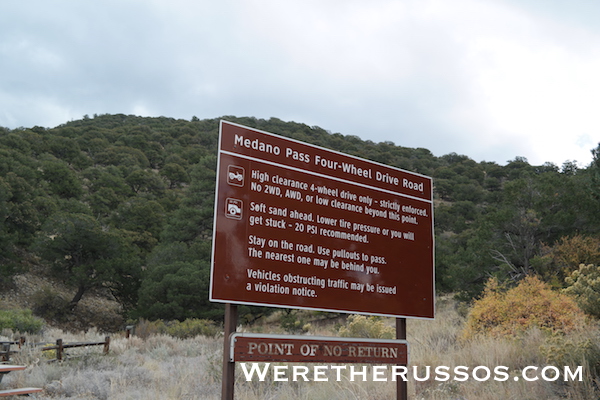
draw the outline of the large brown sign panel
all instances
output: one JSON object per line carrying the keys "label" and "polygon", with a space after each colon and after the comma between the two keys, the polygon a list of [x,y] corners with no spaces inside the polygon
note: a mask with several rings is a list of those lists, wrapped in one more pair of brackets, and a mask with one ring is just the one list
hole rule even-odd
{"label": "large brown sign panel", "polygon": [[434,266],[432,180],[428,177],[242,126],[221,121],[210,297],[211,301],[405,317],[434,318]]}

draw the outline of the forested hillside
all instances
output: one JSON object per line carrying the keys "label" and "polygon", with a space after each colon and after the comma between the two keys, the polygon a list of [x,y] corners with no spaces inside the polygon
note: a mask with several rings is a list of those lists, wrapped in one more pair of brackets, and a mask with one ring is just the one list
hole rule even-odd
{"label": "forested hillside", "polygon": [[[39,128],[0,129],[0,286],[9,287],[13,275],[33,267],[46,269],[73,287],[73,295],[65,305],[66,312],[75,308],[79,300],[94,288],[108,288],[133,316],[151,319],[222,318],[221,306],[208,302],[209,266],[219,119],[186,121],[167,118],[145,118],[118,114],[87,117],[51,129]],[[574,164],[533,166],[519,156],[502,166],[492,162],[477,162],[464,155],[451,153],[437,158],[426,149],[405,148],[390,142],[376,143],[298,123],[250,118],[222,117],[224,119],[434,177],[437,291],[456,293],[466,299],[479,295],[487,278],[493,275],[509,283],[535,273],[555,287],[565,286],[565,278],[582,263],[600,264],[600,146],[593,150],[594,162],[582,170]],[[255,311],[245,309],[249,319]]]}

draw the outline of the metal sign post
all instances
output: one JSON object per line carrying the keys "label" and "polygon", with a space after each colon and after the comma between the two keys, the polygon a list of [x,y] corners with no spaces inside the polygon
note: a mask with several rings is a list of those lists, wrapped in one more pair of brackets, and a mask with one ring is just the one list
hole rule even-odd
{"label": "metal sign post", "polygon": [[[406,323],[406,318],[396,318],[396,339],[401,340],[407,340]],[[397,400],[408,400],[408,396],[407,383],[404,379],[397,379]]]}
{"label": "metal sign post", "polygon": [[224,335],[223,359],[222,382],[222,400],[234,400],[235,373],[235,363],[230,361],[230,336],[236,332],[238,318],[237,305],[226,303],[225,308]]}

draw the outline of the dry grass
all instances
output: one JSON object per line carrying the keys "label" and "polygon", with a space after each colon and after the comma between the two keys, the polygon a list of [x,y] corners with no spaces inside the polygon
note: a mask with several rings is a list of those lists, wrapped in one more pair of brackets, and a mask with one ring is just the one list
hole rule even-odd
{"label": "dry grass", "polygon": [[[1,384],[8,387],[31,386],[44,387],[44,394],[34,397],[40,399],[144,399],[219,399],[221,390],[222,339],[199,337],[183,340],[158,334],[144,339],[135,336],[129,339],[112,335],[111,340],[111,353],[105,357],[99,347],[68,350],[72,357],[61,363],[49,360],[37,348],[27,348],[12,361],[29,365],[25,371],[8,374]],[[448,298],[438,300],[436,320],[409,320],[407,325],[411,365],[419,367],[419,376],[425,375],[425,366],[431,366],[431,379],[424,382],[409,381],[409,394],[411,399],[435,400],[464,399],[587,399],[598,398],[592,378],[586,375],[583,382],[514,381],[513,377],[527,365],[546,366],[547,355],[540,348],[548,348],[551,339],[545,332],[531,331],[519,338],[511,339],[495,339],[480,337],[469,340],[460,340],[465,318],[458,303]],[[343,373],[341,382],[336,382],[334,372],[329,374],[330,382],[275,382],[271,380],[246,382],[239,366],[236,375],[236,399],[248,400],[281,399],[328,399],[395,399],[395,382],[352,381]],[[469,380],[465,382],[436,382],[433,370],[436,366],[454,367],[459,365],[471,367],[482,365],[492,369],[497,365],[508,366],[512,378],[505,382]],[[68,341],[102,341],[105,335],[94,331],[83,334],[72,334],[52,329],[40,336],[29,340],[52,343],[58,338]],[[590,325],[564,339],[571,343],[582,343],[588,340],[597,340],[598,329]],[[316,334],[334,334],[334,327],[319,326]]]}

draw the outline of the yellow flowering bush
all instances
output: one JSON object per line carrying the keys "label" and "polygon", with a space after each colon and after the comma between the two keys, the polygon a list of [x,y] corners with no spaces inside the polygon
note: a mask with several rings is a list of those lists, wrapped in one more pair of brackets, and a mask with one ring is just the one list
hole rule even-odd
{"label": "yellow flowering bush", "polygon": [[492,278],[488,281],[482,298],[476,300],[469,313],[463,335],[467,339],[480,334],[497,337],[504,336],[513,336],[535,327],[556,332],[569,332],[584,324],[585,320],[585,315],[572,298],[562,293],[552,290],[549,285],[541,281],[536,276],[529,276],[522,280],[516,287],[506,290],[501,289],[496,279]]}

